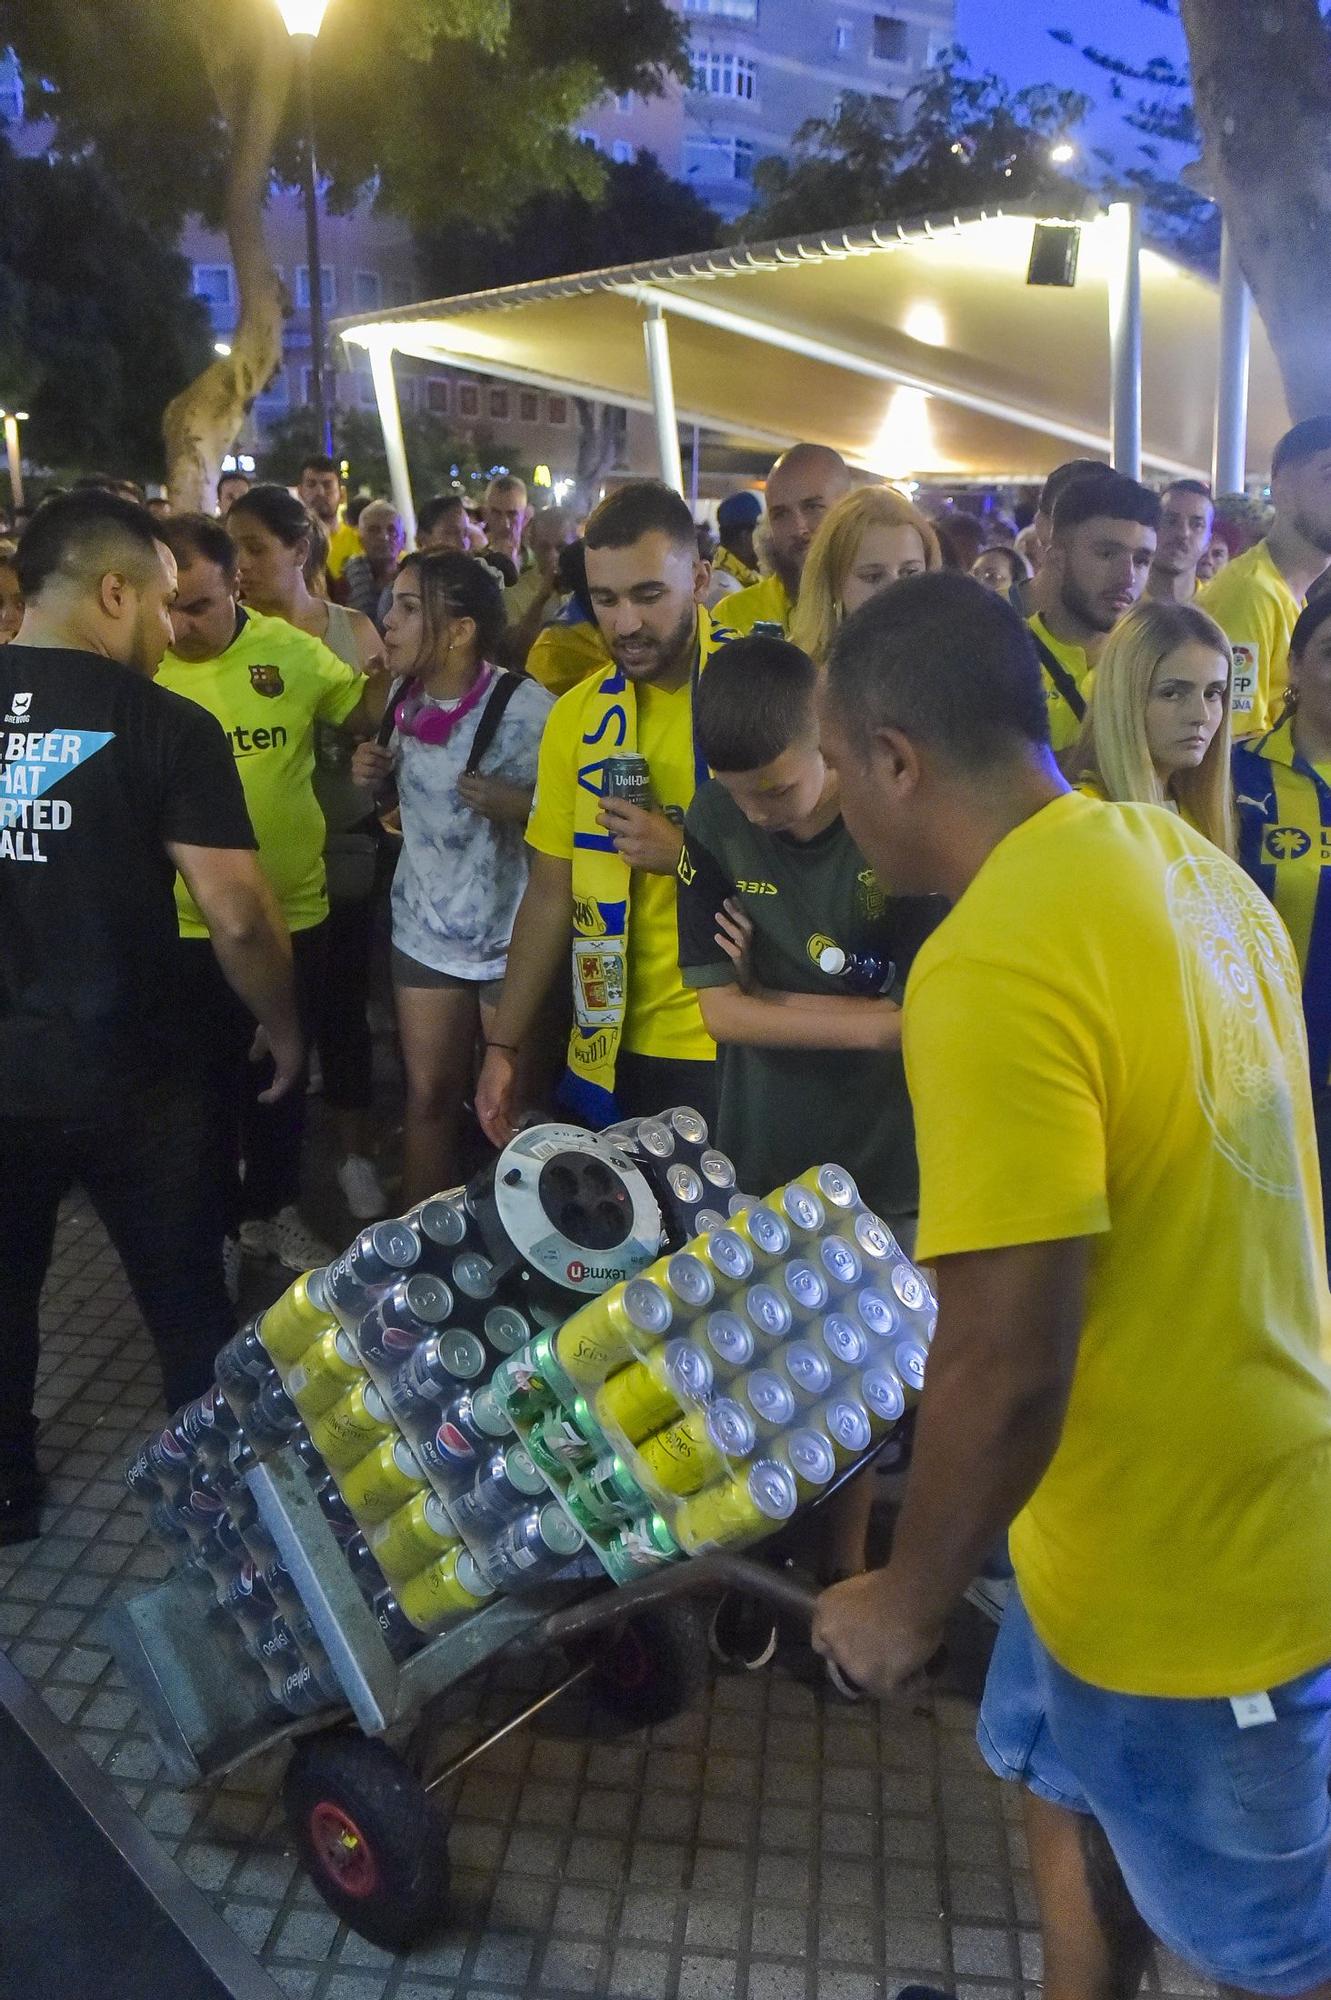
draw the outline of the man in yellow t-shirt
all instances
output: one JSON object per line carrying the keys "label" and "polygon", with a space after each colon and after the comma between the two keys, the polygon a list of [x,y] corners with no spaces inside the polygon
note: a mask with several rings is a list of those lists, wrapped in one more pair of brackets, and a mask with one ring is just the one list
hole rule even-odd
{"label": "man in yellow t-shirt", "polygon": [[308,510],[318,518],[329,538],[329,552],[326,564],[327,575],[330,585],[339,582],[347,562],[363,553],[360,532],[341,515],[343,492],[340,472],[337,462],[327,455],[313,455],[305,460],[300,471],[296,493]]}
{"label": "man in yellow t-shirt", "polygon": [[[181,515],[162,522],[161,533],[178,565],[178,593],[172,609],[173,643],[157,673],[160,683],[213,713],[227,734],[259,848],[259,862],[277,897],[292,939],[298,1005],[308,1042],[321,981],[338,970],[325,965],[327,902],[324,867],[325,823],[313,789],[315,723],[341,724],[366,734],[378,720],[380,689],[314,638],[284,621],[245,611],[236,603],[236,549],[223,525],[208,516]],[[276,1103],[263,1103],[266,1070],[247,1061],[252,1026],[217,971],[204,919],[181,880],[175,893],[181,933],[180,968],[199,1049],[212,1081],[226,1190],[228,1233],[253,1255],[273,1257],[291,1269],[310,1269],[327,1247],[307,1228],[298,1209],[304,1098],[303,1081]]]}
{"label": "man in yellow t-shirt", "polygon": [[588,744],[604,739],[591,717],[602,709],[604,675],[594,674],[561,697],[547,721],[527,839],[533,852],[530,876],[514,928],[505,980],[477,1093],[477,1112],[491,1140],[501,1144],[514,1127],[519,1052],[535,1031],[546,995],[574,952],[574,855],[579,842],[611,845],[631,866],[621,1037],[612,1081],[619,1116],[645,1115],[676,1104],[692,1104],[711,1121],[715,1103],[715,1045],[703,1025],[696,994],[684,986],[678,967],[675,890],[684,816],[699,778],[691,710],[694,679],[710,652],[732,634],[714,625],[700,601],[709,581],[688,507],[677,493],[653,481],[631,481],[593,510],[585,529],[588,588],[613,664],[633,687],[638,753],[649,765],[652,809],[608,799],[596,817],[604,833],[584,836],[574,830],[579,768]]}
{"label": "man in yellow t-shirt", "polygon": [[1050,547],[1034,584],[1036,609],[1029,623],[1043,671],[1053,748],[1058,753],[1072,745],[1080,731],[1096,659],[1110,630],[1145,590],[1155,549],[1160,500],[1140,483],[1107,468],[1072,479],[1055,499]]}
{"label": "man in yellow t-shirt", "polygon": [[1331,1317],[1297,965],[1271,907],[1236,866],[1176,816],[1152,807],[1104,805],[1067,791],[1050,756],[1046,706],[1029,640],[1009,606],[968,579],[941,573],[898,583],[846,621],[831,658],[823,737],[849,832],[881,876],[906,893],[943,892],[954,909],[917,955],[905,995],[904,1046],[922,1174],[918,1255],[936,1268],[939,1311],[907,1491],[888,1567],[821,1598],[814,1641],[859,1683],[884,1694],[922,1667],[939,1645],[945,1616],[1008,1524],[1018,1585],[1000,1630],[981,1713],[980,1746],[998,1776],[1022,1782],[1048,1978],[1061,1993],[1133,1993],[1152,1933],[1223,1987],[1274,1995],[1305,1994],[1331,1977]]}
{"label": "man in yellow t-shirt", "polygon": [[1297,424],[1279,440],[1273,455],[1271,484],[1274,518],[1266,538],[1230,562],[1199,592],[1196,602],[1220,624],[1234,649],[1234,671],[1231,698],[1232,727],[1236,737],[1263,733],[1279,720],[1287,686],[1290,637],[1309,590],[1331,563],[1331,416],[1318,416]]}
{"label": "man in yellow t-shirt", "polygon": [[779,457],[769,472],[766,490],[766,527],[773,572],[748,588],[726,598],[723,608],[726,623],[735,634],[748,635],[760,621],[777,625],[787,637],[809,547],[827,512],[852,488],[852,477],[842,457],[829,447],[801,442]]}

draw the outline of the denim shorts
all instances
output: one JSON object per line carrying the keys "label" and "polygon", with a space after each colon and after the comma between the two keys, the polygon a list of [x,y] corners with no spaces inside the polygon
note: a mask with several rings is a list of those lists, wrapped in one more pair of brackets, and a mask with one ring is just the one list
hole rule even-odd
{"label": "denim shorts", "polygon": [[978,1745],[994,1773],[1067,1810],[1093,1815],[1104,1830],[1139,1914],[1164,1945],[1221,1985],[1274,1996],[1292,1996],[1331,1978],[1331,1666],[1267,1692],[1274,1719],[1243,1728],[1227,1699],[1185,1700],[1124,1696],[1099,1689],[1070,1675],[1047,1653],[1014,1589],[995,1647],[979,1716]]}

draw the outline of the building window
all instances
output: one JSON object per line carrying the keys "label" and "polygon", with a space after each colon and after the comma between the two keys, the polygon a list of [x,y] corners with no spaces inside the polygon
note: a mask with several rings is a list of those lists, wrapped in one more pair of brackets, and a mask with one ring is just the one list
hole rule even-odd
{"label": "building window", "polygon": [[382,302],[382,284],[379,272],[356,270],[353,280],[353,308],[357,311],[377,310]]}
{"label": "building window", "polygon": [[489,393],[489,415],[492,420],[507,421],[509,416],[509,393],[507,389],[492,388]]}
{"label": "building window", "polygon": [[908,59],[908,26],[905,21],[896,17],[874,15],[873,20],[872,54],[875,61],[902,63]]}
{"label": "building window", "polygon": [[615,111],[621,115],[630,115],[634,106],[634,93],[624,93],[615,97],[614,102]]}
{"label": "building window", "polygon": [[450,384],[446,378],[430,378],[427,383],[427,407],[430,413],[442,416],[448,416],[450,407]]}
{"label": "building window", "polygon": [[757,22],[760,0],[683,0],[683,11],[690,14],[710,16],[750,22]]}
{"label": "building window", "polygon": [[462,383],[458,389],[458,413],[460,417],[474,419],[480,416],[480,393],[478,385],[471,383]]}
{"label": "building window", "polygon": [[273,372],[259,393],[258,401],[264,405],[286,407],[289,402],[289,384],[286,370],[279,365]]}
{"label": "building window", "polygon": [[684,177],[713,182],[751,181],[757,150],[753,141],[736,135],[711,135],[706,137],[686,138],[683,149]]}
{"label": "building window", "polygon": [[926,47],[925,66],[931,68],[937,66],[946,50],[954,45],[954,38],[951,34],[941,31],[930,32]]}
{"label": "building window", "polygon": [[617,139],[613,143],[611,150],[612,159],[615,163],[622,164],[631,163],[634,157],[634,148],[629,142]]}
{"label": "building window", "polygon": [[835,25],[833,32],[833,42],[834,52],[839,55],[848,54],[853,45],[854,33],[853,24],[846,20],[840,20]]}
{"label": "building window", "polygon": [[540,421],[540,407],[538,395],[532,391],[521,391],[519,397],[519,416],[521,423],[534,424]]}
{"label": "building window", "polygon": [[[321,265],[321,296],[323,308],[328,311],[336,305],[335,273],[331,266]],[[309,266],[302,264],[296,269],[296,300],[298,309],[309,310],[310,302]]]}
{"label": "building window", "polygon": [[196,265],[193,274],[193,290],[195,296],[205,301],[212,310],[229,309],[234,303],[234,286],[232,268],[228,265]]}
{"label": "building window", "polygon": [[568,409],[567,398],[562,395],[550,395],[547,400],[547,413],[549,423],[554,426],[564,426],[568,420]]}
{"label": "building window", "polygon": [[752,101],[757,93],[757,67],[755,62],[730,50],[708,48],[694,50],[693,84],[695,89],[717,97]]}

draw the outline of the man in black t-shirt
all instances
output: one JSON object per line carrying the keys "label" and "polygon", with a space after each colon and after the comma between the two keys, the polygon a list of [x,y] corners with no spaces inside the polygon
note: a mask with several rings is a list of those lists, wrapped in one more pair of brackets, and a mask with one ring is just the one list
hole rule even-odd
{"label": "man in black t-shirt", "polygon": [[177,869],[206,916],[222,969],[264,1030],[275,1059],[274,1096],[289,1088],[302,1063],[286,931],[255,857],[255,843],[227,739],[212,716],[151,682],[169,640],[176,565],[145,509],[105,491],[79,491],[44,505],[25,533],[16,561],[27,605],[19,639],[0,651],[0,1352],[0,1545],[36,1534],[41,1490],[32,1409],[38,1352],[38,1302],[52,1247],[59,1201],[72,1182],[81,1181],[115,1244],[159,1353],[169,1408],[201,1392],[234,1322],[222,1281],[219,1195],[195,1076],[200,1056],[173,988],[177,928],[173,890]]}

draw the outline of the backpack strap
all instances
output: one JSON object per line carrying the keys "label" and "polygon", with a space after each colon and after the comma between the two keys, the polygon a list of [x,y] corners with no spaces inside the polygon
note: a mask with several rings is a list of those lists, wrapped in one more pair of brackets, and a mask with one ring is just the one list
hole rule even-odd
{"label": "backpack strap", "polygon": [[525,677],[501,670],[482,710],[464,769],[464,775],[473,775],[493,742],[503,715]]}
{"label": "backpack strap", "polygon": [[1027,626],[1042,663],[1058,693],[1079,723],[1084,720],[1086,713],[1086,702],[1070,673],[1049,647],[1032,628]]}

